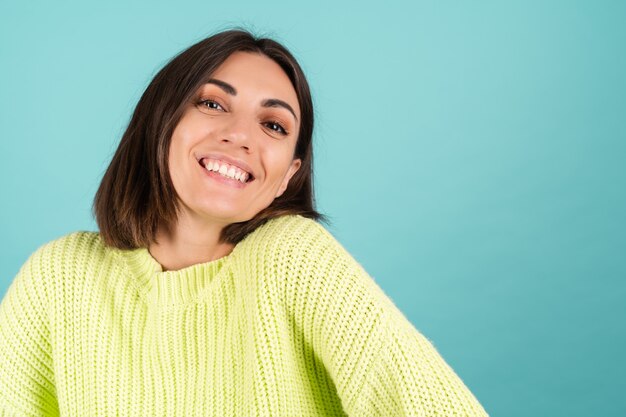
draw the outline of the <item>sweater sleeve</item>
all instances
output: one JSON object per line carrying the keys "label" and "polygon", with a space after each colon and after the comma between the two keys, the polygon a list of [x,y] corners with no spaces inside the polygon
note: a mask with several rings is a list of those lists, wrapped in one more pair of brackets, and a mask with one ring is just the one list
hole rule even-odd
{"label": "sweater sleeve", "polygon": [[289,250],[294,260],[286,296],[292,300],[293,317],[296,325],[303,330],[306,340],[319,356],[335,385],[345,412],[350,416],[488,416],[483,408],[457,375],[447,364],[433,346],[408,320],[354,258],[320,225],[312,221],[300,229],[292,231],[297,237]]}
{"label": "sweater sleeve", "polygon": [[45,246],[33,254],[22,267],[8,289],[0,305],[0,416],[20,417],[25,416],[58,416],[58,407],[55,390],[51,352],[50,333],[47,310],[48,305],[46,282],[43,275],[46,263]]}
{"label": "sweater sleeve", "polygon": [[382,335],[382,348],[370,365],[363,385],[354,403],[353,415],[368,416],[392,415],[397,416],[488,416],[484,409],[458,376],[439,354],[431,342],[414,327],[389,299],[386,295],[377,291],[378,303],[383,306]]}

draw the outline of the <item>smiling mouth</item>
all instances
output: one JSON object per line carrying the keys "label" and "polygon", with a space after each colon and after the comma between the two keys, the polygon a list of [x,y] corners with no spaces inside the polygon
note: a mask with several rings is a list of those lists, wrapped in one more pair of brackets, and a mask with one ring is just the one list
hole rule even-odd
{"label": "smiling mouth", "polygon": [[239,182],[245,184],[252,182],[255,178],[252,174],[240,168],[222,161],[206,158],[201,158],[198,162],[206,171],[221,175],[223,178]]}

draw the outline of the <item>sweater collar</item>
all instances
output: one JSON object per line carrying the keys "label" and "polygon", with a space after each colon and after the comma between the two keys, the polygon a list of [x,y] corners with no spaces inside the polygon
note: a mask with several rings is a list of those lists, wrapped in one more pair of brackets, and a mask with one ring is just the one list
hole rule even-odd
{"label": "sweater collar", "polygon": [[287,224],[291,218],[302,217],[298,215],[284,215],[268,221],[250,233],[235,246],[230,254],[218,259],[204,263],[196,264],[176,271],[163,271],[161,266],[156,259],[152,257],[147,248],[120,251],[125,261],[130,278],[137,288],[140,297],[149,304],[172,305],[177,305],[201,302],[207,298],[211,289],[221,280],[230,278],[238,259],[249,256],[251,251],[255,252],[259,250],[258,244],[262,241],[264,245],[273,245],[280,229],[279,225],[283,223]]}
{"label": "sweater collar", "polygon": [[186,304],[202,301],[210,287],[225,274],[228,265],[236,255],[238,244],[227,256],[211,261],[192,265],[178,270],[164,271],[159,263],[150,253],[147,248],[140,248],[132,250],[120,251],[125,259],[132,281],[137,288],[140,297],[149,304],[170,305]]}

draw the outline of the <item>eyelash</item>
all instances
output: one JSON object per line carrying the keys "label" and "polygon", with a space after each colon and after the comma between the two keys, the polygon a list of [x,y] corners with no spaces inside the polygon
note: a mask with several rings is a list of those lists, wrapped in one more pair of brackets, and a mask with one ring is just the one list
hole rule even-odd
{"label": "eyelash", "polygon": [[219,106],[224,110],[222,106],[217,101],[210,99],[202,99],[204,100],[200,100],[198,103],[199,106],[204,106],[210,109],[215,110],[217,110],[216,109],[208,107],[207,106],[208,103],[213,103]]}
{"label": "eyelash", "polygon": [[[267,121],[269,122],[265,122],[265,125],[272,130],[280,134],[285,136],[289,133],[279,122],[275,121]],[[272,129],[269,125],[274,125],[278,127],[280,129],[278,130]]]}
{"label": "eyelash", "polygon": [[[285,127],[279,122],[274,120],[269,121],[262,123],[271,130],[284,136],[288,135],[289,133]],[[208,107],[208,104],[212,103],[218,106],[224,111],[225,111],[223,107],[217,101],[210,99],[204,99],[197,102],[198,106],[204,106],[211,110],[219,110],[212,107]],[[277,126],[278,130],[270,127],[268,126]]]}

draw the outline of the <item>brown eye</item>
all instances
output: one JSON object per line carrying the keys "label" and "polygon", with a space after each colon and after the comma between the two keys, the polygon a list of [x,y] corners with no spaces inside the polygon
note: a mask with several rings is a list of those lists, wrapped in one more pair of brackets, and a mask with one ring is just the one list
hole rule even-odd
{"label": "brown eye", "polygon": [[282,135],[287,135],[288,133],[284,127],[279,123],[274,121],[270,121],[265,123],[265,126],[269,128],[269,129],[281,134]]}
{"label": "brown eye", "polygon": [[206,109],[220,111],[224,111],[223,107],[217,102],[214,100],[209,99],[205,99],[198,102],[198,106],[199,106],[204,110]]}

